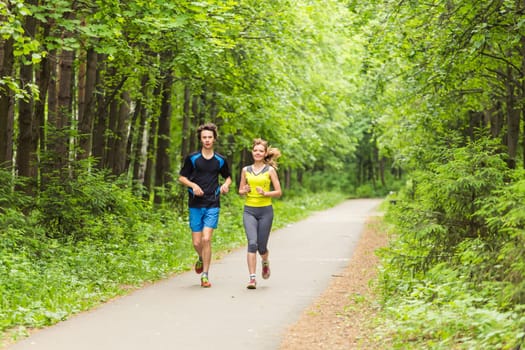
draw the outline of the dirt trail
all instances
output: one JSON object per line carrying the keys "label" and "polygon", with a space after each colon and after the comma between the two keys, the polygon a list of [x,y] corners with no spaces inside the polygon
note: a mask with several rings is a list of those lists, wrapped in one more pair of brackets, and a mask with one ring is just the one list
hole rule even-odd
{"label": "dirt trail", "polygon": [[324,349],[329,350],[384,349],[388,348],[384,343],[380,343],[374,336],[374,329],[373,319],[378,309],[376,297],[373,293],[370,283],[376,276],[379,259],[374,253],[376,249],[386,246],[388,237],[378,229],[378,219],[371,216],[367,223],[356,248],[347,267],[341,274],[333,275],[329,287],[303,312],[299,321],[290,327],[283,337],[280,350],[319,350]]}

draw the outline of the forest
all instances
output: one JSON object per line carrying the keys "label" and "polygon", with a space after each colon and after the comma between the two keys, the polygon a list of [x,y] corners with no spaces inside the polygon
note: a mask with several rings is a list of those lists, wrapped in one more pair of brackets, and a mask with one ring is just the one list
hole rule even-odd
{"label": "forest", "polygon": [[[219,128],[217,150],[227,158],[238,184],[240,169],[249,162],[251,141],[260,136],[282,151],[279,169],[285,195],[279,205],[292,219],[350,197],[386,197],[384,228],[392,239],[389,247],[380,251],[381,265],[377,287],[381,297],[381,319],[376,332],[396,346],[418,349],[519,349],[525,342],[525,2],[517,0],[356,1],[352,0],[150,0],[1,0],[0,7],[0,339],[23,337],[28,329],[55,323],[90,307],[143,282],[158,279],[188,267],[184,188],[176,181],[183,158],[199,146],[195,130],[201,123],[214,122]],[[225,211],[235,217],[241,202],[234,195],[225,200]],[[242,236],[217,244],[225,249],[243,240]],[[225,222],[224,231],[239,231],[234,219]]]}

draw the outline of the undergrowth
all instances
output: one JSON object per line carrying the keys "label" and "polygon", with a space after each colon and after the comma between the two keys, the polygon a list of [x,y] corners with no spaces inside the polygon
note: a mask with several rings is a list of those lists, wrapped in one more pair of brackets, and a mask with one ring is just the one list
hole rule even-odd
{"label": "undergrowth", "polygon": [[390,339],[397,349],[518,349],[525,344],[525,175],[522,170],[511,170],[507,168],[501,153],[489,145],[481,142],[445,151],[434,162],[412,174],[412,178],[391,203],[386,215],[387,228],[393,236],[391,244],[380,252],[381,264],[379,283],[384,309],[383,326],[379,328],[383,337]]}

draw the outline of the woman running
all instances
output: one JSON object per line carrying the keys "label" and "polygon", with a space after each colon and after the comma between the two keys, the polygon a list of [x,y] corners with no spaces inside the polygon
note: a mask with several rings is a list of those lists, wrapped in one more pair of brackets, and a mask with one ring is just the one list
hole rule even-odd
{"label": "woman running", "polygon": [[277,169],[276,159],[281,155],[279,150],[268,146],[268,142],[259,138],[254,140],[252,150],[253,164],[246,166],[242,169],[239,190],[239,195],[246,195],[243,216],[243,222],[246,234],[248,246],[247,249],[247,260],[249,275],[248,289],[256,289],[256,261],[258,252],[262,260],[262,278],[267,280],[270,276],[270,267],[269,263],[268,242],[273,220],[273,214],[272,198],[279,198],[282,194],[281,187],[276,169]]}

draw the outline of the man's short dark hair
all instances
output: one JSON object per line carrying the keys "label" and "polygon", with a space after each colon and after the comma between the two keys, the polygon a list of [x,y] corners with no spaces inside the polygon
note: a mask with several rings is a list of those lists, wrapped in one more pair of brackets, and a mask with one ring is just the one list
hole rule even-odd
{"label": "man's short dark hair", "polygon": [[204,130],[212,131],[215,139],[217,139],[218,135],[217,130],[217,126],[213,123],[206,123],[204,124],[199,126],[197,130],[198,137],[200,140],[201,136],[201,132]]}

